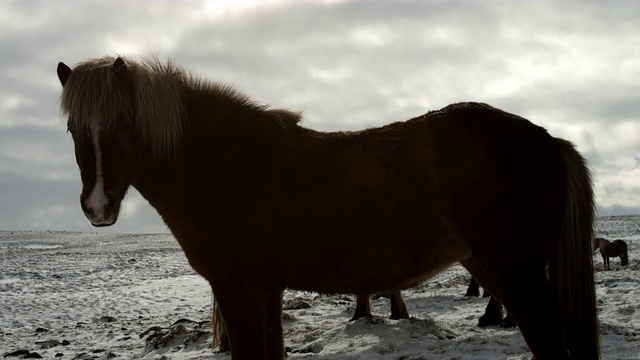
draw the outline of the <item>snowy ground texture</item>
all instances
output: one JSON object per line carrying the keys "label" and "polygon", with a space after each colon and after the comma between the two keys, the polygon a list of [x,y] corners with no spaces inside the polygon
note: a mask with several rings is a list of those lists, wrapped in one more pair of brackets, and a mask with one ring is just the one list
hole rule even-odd
{"label": "snowy ground texture", "polygon": [[[178,245],[172,237],[164,234],[124,235],[57,232],[20,232],[0,231],[0,355],[7,359],[29,358],[92,359],[230,359],[229,354],[214,354],[210,345],[211,294],[207,282],[192,271]],[[395,321],[387,319],[390,314],[388,300],[383,298],[373,301],[374,320],[348,322],[355,306],[354,297],[346,295],[329,296],[293,291],[285,292],[285,342],[292,359],[530,359],[530,354],[518,329],[478,328],[476,324],[488,299],[463,297],[470,275],[457,264],[418,287],[403,292],[412,319]],[[640,359],[640,215],[599,219],[596,234],[609,239],[623,239],[628,243],[630,259],[629,267],[621,268],[619,259],[612,259],[612,271],[605,271],[599,254],[595,255],[597,288],[601,325],[603,359]]]}

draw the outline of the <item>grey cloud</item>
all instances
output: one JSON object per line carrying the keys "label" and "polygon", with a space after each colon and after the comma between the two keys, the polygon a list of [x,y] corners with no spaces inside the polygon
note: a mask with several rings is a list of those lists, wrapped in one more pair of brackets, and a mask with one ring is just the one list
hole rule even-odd
{"label": "grey cloud", "polygon": [[[200,77],[230,84],[260,102],[304,112],[303,126],[326,130],[358,130],[412,117],[460,100],[483,101],[525,117],[546,127],[553,135],[571,139],[587,157],[599,178],[601,213],[612,214],[627,211],[637,212],[639,206],[611,202],[615,199],[634,197],[639,190],[626,180],[629,166],[637,169],[638,142],[624,133],[633,132],[640,116],[640,63],[640,3],[633,1],[616,2],[616,6],[592,0],[576,2],[538,2],[466,1],[444,2],[401,1],[287,2],[277,5],[258,5],[208,15],[205,2],[177,3],[169,2],[48,2],[26,1],[0,3],[0,38],[0,191],[6,200],[0,203],[1,227],[59,207],[74,209],[57,214],[61,226],[84,228],[88,225],[76,207],[79,179],[72,148],[56,105],[60,89],[54,70],[58,60],[71,64],[103,54],[145,55],[156,54],[160,59],[171,58]],[[158,216],[133,191],[129,206],[125,205],[126,220],[117,225],[121,231],[167,231]]]}

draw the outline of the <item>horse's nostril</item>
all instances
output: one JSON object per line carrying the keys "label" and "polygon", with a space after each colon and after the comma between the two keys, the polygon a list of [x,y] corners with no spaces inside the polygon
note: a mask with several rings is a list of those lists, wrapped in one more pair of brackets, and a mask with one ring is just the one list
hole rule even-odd
{"label": "horse's nostril", "polygon": [[117,207],[119,203],[117,199],[117,194],[112,192],[98,192],[94,189],[89,195],[81,195],[80,200],[81,207],[86,218],[90,221],[93,226],[107,226],[112,225],[116,221],[119,209]]}
{"label": "horse's nostril", "polygon": [[80,197],[80,201],[81,209],[85,212],[89,211],[88,210],[88,208],[86,204],[86,198],[82,196]]}
{"label": "horse's nostril", "polygon": [[95,215],[94,210],[87,206],[85,201],[81,201],[81,207],[84,213],[88,215],[93,216]]}

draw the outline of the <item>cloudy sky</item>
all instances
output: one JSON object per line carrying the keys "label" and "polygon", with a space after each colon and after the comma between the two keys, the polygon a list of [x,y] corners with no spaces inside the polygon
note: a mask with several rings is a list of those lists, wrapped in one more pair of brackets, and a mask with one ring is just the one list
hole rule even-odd
{"label": "cloudy sky", "polygon": [[595,176],[599,215],[640,214],[640,1],[621,1],[263,1],[56,1],[2,0],[0,4],[0,230],[67,230],[127,232],[163,232],[168,231],[154,210],[132,189],[116,226],[98,230],[90,226],[79,208],[80,176],[73,155],[73,145],[57,106],[61,88],[54,69],[59,61],[72,65],[89,58],[107,55],[155,55],[162,59],[170,58],[192,72],[206,78],[230,84],[259,101],[281,107],[304,111],[304,126],[320,130],[360,130],[416,116],[458,101],[481,101],[525,117],[547,128],[552,135],[572,140],[589,161]]}

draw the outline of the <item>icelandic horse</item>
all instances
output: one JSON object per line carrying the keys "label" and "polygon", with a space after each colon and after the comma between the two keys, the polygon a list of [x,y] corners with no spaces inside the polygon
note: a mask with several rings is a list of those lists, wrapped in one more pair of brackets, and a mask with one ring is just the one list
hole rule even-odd
{"label": "icelandic horse", "polygon": [[591,180],[585,160],[569,141],[557,138],[523,118],[482,103],[456,103],[403,122],[355,132],[319,132],[299,125],[301,114],[260,104],[229,87],[195,77],[175,64],[108,56],[84,61],[71,68],[60,62],[56,71],[63,86],[60,104],[73,140],[82,183],[80,206],[93,226],[110,226],[118,220],[120,204],[131,185],[155,208],[182,247],[191,266],[209,282],[228,330],[233,360],[282,359],[285,355],[281,318],[283,289],[348,294],[385,293],[415,286],[457,261],[507,309],[536,359],[599,359],[599,341],[591,249],[594,201]]}
{"label": "icelandic horse", "polygon": [[610,270],[610,262],[609,258],[614,257],[619,257],[621,261],[621,266],[628,266],[628,252],[627,243],[623,240],[619,239],[611,241],[599,237],[594,239],[594,251],[599,249],[602,257],[605,269]]}

